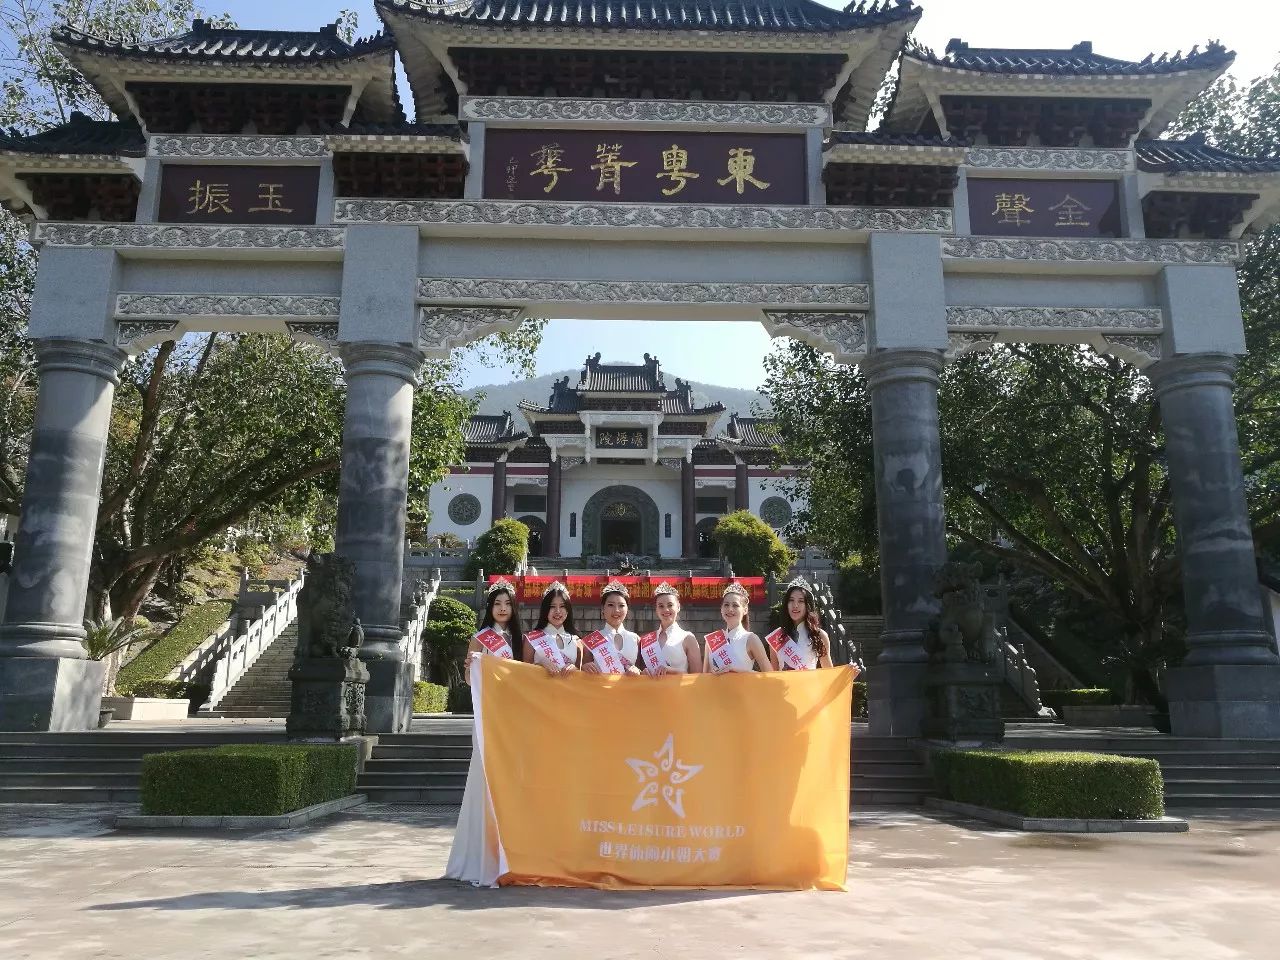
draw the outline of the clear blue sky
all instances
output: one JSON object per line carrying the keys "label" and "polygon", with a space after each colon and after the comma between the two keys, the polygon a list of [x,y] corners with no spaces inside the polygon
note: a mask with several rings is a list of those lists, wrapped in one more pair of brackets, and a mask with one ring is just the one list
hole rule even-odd
{"label": "clear blue sky", "polygon": [[[1066,7],[1039,0],[920,0],[925,13],[914,36],[940,52],[951,37],[959,37],[977,46],[1067,47],[1087,38],[1101,54],[1141,60],[1148,52],[1185,50],[1216,38],[1239,53],[1233,73],[1245,80],[1267,73],[1280,58],[1280,4],[1274,0],[1239,0],[1218,4],[1195,0],[1076,0]],[[757,387],[763,378],[761,363],[770,341],[759,324],[712,323],[595,322],[566,320],[551,322],[538,357],[538,374],[578,367],[586,355],[601,351],[606,359],[639,361],[645,352],[657,353],[670,373],[698,381],[746,388]],[[359,34],[368,35],[381,27],[370,0],[203,0],[209,13],[227,11],[244,27],[309,30],[334,19],[344,7],[359,13]],[[467,386],[510,380],[507,373],[478,369],[467,372]],[[407,105],[412,102],[406,91],[401,95]],[[827,2],[826,6],[839,7],[845,3]]]}

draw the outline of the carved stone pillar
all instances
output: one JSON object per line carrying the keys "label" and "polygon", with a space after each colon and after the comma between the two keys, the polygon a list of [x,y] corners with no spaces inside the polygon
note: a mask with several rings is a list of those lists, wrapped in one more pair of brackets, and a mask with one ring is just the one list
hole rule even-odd
{"label": "carved stone pillar", "polygon": [[84,730],[96,727],[104,665],[85,660],[83,623],[107,438],[114,393],[126,354],[106,343],[68,338],[37,339],[39,390],[12,574],[0,639],[0,730]]}
{"label": "carved stone pillar", "polygon": [[1154,364],[1148,371],[1154,383],[1164,426],[1174,515],[1180,549],[1189,652],[1182,666],[1169,671],[1167,690],[1173,734],[1191,737],[1280,737],[1280,664],[1264,619],[1241,465],[1232,395],[1235,357],[1212,353],[1180,356]]}
{"label": "carved stone pillar", "polygon": [[400,619],[413,396],[424,355],[416,348],[394,343],[345,343],[340,350],[346,370],[347,402],[343,436],[336,551],[354,562],[353,607],[364,628],[365,640],[359,654],[371,672],[365,700],[368,732],[403,732],[412,717],[412,672],[401,669]]}
{"label": "carved stone pillar", "polygon": [[682,557],[689,558],[697,556],[698,550],[696,535],[696,499],[695,468],[691,459],[685,459],[681,466],[681,509]]}
{"label": "carved stone pillar", "polygon": [[869,677],[872,726],[877,735],[919,736],[926,709],[924,684],[927,655],[923,645],[924,630],[939,608],[932,592],[935,573],[946,560],[946,552],[937,393],[943,363],[940,351],[897,349],[873,353],[864,364],[872,406],[874,459],[884,621],[883,650]]}
{"label": "carved stone pillar", "polygon": [[548,493],[546,518],[547,526],[544,544],[544,554],[549,557],[558,557],[560,553],[560,536],[562,485],[562,467],[560,461],[557,457],[551,461],[548,470]]}

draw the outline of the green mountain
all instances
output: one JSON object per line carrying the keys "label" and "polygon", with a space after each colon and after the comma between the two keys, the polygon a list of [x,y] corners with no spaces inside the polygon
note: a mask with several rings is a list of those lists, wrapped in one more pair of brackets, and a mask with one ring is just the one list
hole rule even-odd
{"label": "green mountain", "polygon": [[[571,385],[577,383],[580,369],[567,369],[526,380],[520,380],[505,384],[484,386],[464,391],[466,397],[480,396],[477,414],[500,414],[505,410],[517,415],[517,419],[522,421],[518,414],[518,402],[525,400],[542,405],[547,403],[555,380],[569,376]],[[707,406],[718,402],[726,406],[726,412],[716,426],[716,432],[721,432],[727,427],[729,416],[734,413],[744,416],[758,415],[762,410],[767,416],[768,406],[764,398],[756,391],[692,382],[694,402],[699,406]],[[672,371],[663,370],[664,379],[670,389],[674,389],[676,377]]]}

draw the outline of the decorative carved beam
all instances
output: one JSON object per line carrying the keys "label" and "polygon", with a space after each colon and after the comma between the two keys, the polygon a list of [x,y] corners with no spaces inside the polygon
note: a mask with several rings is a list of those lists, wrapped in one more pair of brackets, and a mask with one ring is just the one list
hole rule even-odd
{"label": "decorative carved beam", "polygon": [[465,345],[493,333],[513,331],[520,324],[523,308],[486,305],[469,307],[447,306],[426,306],[421,308],[419,327],[419,346],[430,357],[446,358],[452,349]]}
{"label": "decorative carved beam", "polygon": [[790,336],[831,354],[837,363],[858,364],[866,356],[866,322],[863,314],[839,312],[799,312],[766,310],[764,323],[767,331],[773,336]]}

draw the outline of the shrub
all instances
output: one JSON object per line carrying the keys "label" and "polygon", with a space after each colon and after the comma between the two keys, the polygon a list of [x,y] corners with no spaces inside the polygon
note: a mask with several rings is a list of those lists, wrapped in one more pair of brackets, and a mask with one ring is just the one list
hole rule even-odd
{"label": "shrub", "polygon": [[473,628],[477,621],[476,612],[464,602],[447,596],[437,596],[431,603],[428,613],[428,622],[445,622],[450,621],[465,622]]}
{"label": "shrub", "polygon": [[420,681],[414,683],[414,694],[413,709],[414,713],[442,713],[447,712],[448,695],[448,686]]}
{"label": "shrub", "polygon": [[470,685],[460,684],[449,688],[448,701],[448,711],[453,714],[469,715],[473,713],[473,708]]}
{"label": "shrub", "polygon": [[146,679],[131,683],[127,696],[146,698],[173,699],[189,699],[197,706],[207,700],[209,695],[209,685],[176,680],[166,680]]}
{"label": "shrub", "polygon": [[133,692],[139,682],[163,680],[176,667],[228,618],[233,604],[229,601],[213,601],[187,611],[171,629],[121,669],[116,681],[116,688],[122,696],[141,695]]}
{"label": "shrub", "polygon": [[718,547],[728,560],[736,576],[770,576],[781,581],[795,561],[795,555],[765,522],[748,511],[742,510],[722,516],[714,528],[712,536]]}
{"label": "shrub", "polygon": [[512,575],[527,555],[529,528],[521,522],[511,519],[503,519],[498,521],[487,531],[477,538],[476,546],[467,562],[463,572],[464,579],[474,579],[482,569],[486,575],[499,574]]}
{"label": "shrub", "polygon": [[462,664],[466,654],[468,644],[476,629],[477,617],[470,607],[458,601],[438,596],[432,603],[423,632],[424,654],[424,666],[429,680],[450,687],[462,683]]}
{"label": "shrub", "polygon": [[357,753],[353,745],[250,744],[152,754],[143,757],[141,788],[142,809],[145,814],[181,816],[279,815],[351,794],[356,782]]}
{"label": "shrub", "polygon": [[1057,710],[1064,706],[1107,705],[1120,702],[1114,691],[1108,688],[1085,688],[1081,689],[1069,689],[1047,690],[1042,693],[1042,701],[1045,705]]}
{"label": "shrub", "polygon": [[931,765],[939,791],[947,799],[1008,811],[1035,818],[1104,819],[1159,819],[1164,813],[1163,778],[1156,760],[1075,752],[998,751],[994,750],[938,750],[931,754]]}
{"label": "shrub", "polygon": [[838,577],[835,587],[837,605],[846,613],[857,615],[879,615],[881,611],[881,590],[879,563],[856,555],[841,562],[838,569]]}
{"label": "shrub", "polygon": [[869,719],[869,710],[867,697],[868,691],[866,681],[855,681],[853,685],[852,700],[852,719],[865,721]]}

